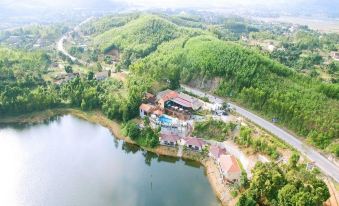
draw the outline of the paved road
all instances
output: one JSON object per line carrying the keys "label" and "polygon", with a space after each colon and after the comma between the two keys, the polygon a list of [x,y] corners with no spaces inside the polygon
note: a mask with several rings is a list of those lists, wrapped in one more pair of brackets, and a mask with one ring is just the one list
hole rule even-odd
{"label": "paved road", "polygon": [[90,17],[88,18],[75,27],[72,31],[68,32],[65,34],[58,40],[57,45],[57,50],[64,54],[64,55],[68,57],[74,62],[74,61],[78,61],[81,64],[86,65],[86,63],[85,62],[80,60],[68,53],[66,49],[64,47],[64,41],[66,41],[67,40],[69,35],[74,32],[78,31],[80,28],[80,26],[88,22],[95,17]]}
{"label": "paved road", "polygon": [[74,62],[76,59],[77,61],[77,58],[69,54],[66,50],[63,45],[64,41],[66,41],[67,37],[70,34],[68,33],[66,34],[60,38],[60,39],[57,43],[57,50],[64,54],[64,55],[68,57]]}
{"label": "paved road", "polygon": [[[321,154],[309,146],[302,142],[297,138],[280,128],[268,121],[252,113],[247,110],[232,103],[229,103],[230,107],[234,109],[238,113],[243,116],[270,132],[276,136],[292,146],[307,157],[312,161],[314,161],[316,166],[325,174],[333,178],[337,182],[339,183],[339,167],[334,164]],[[203,97],[205,96],[209,98],[210,102],[220,104],[224,103],[224,100],[215,96],[205,93],[197,89],[193,88],[184,85],[180,85],[187,91],[193,93],[199,96]]]}

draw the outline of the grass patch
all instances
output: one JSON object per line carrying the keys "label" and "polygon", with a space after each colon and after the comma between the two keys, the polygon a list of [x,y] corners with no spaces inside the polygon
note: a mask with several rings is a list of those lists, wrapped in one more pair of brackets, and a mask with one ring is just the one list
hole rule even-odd
{"label": "grass patch", "polygon": [[208,119],[207,121],[201,122],[196,123],[194,128],[193,135],[209,140],[223,141],[229,137],[236,126],[234,123],[226,123],[220,120]]}
{"label": "grass patch", "polygon": [[249,148],[255,152],[259,152],[264,154],[267,155],[273,159],[278,159],[280,155],[278,151],[279,145],[276,144],[275,141],[271,141],[272,138],[267,138],[267,136],[263,136],[255,137],[252,135],[252,131],[251,128],[247,127],[241,127],[239,136],[235,138],[235,142],[240,145],[244,147]]}

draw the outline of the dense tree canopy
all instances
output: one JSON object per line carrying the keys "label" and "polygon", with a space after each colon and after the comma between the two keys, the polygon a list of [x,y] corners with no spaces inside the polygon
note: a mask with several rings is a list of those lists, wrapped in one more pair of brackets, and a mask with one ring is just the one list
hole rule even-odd
{"label": "dense tree canopy", "polygon": [[[327,185],[312,172],[306,170],[304,165],[296,165],[298,164],[278,166],[274,163],[257,163],[252,172],[253,174],[249,187],[241,196],[237,204],[238,206],[249,205],[267,205],[290,206],[318,206],[323,204],[330,196]],[[298,157],[295,158],[298,162]]]}

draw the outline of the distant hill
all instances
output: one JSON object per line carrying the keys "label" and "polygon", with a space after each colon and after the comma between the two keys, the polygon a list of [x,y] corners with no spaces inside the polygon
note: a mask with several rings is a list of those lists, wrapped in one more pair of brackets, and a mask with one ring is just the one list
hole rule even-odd
{"label": "distant hill", "polygon": [[130,22],[122,27],[114,28],[99,35],[94,38],[94,43],[100,47],[103,52],[107,52],[110,48],[115,46],[121,49],[129,49],[141,51],[142,55],[144,56],[151,52],[155,50],[157,45],[161,44],[163,41],[167,41],[175,38],[179,35],[178,32],[178,27],[174,24],[166,20],[156,16],[150,15],[144,15],[139,18]]}
{"label": "distant hill", "polygon": [[177,25],[164,18],[154,15],[146,14],[148,15],[142,15],[138,18],[133,20],[122,26],[111,29],[93,38],[93,44],[99,48],[104,54],[115,48],[119,49],[122,53],[120,65],[128,66],[137,59],[145,57],[156,50],[159,45],[165,42],[175,39],[182,35],[188,35],[196,33],[203,33],[203,31],[189,28],[184,28]]}

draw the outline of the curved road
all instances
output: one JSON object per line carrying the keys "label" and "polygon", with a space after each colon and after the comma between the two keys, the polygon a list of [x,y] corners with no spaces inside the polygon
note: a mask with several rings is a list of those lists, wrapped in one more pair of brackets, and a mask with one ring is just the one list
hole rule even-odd
{"label": "curved road", "polygon": [[57,50],[64,54],[64,55],[68,57],[74,62],[76,59],[77,61],[77,58],[69,54],[66,50],[63,45],[64,41],[66,40],[68,35],[70,34],[68,33],[63,36],[61,38],[57,43]]}
{"label": "curved road", "polygon": [[78,61],[81,64],[86,65],[86,63],[85,62],[80,60],[68,53],[66,49],[64,47],[64,41],[66,41],[71,33],[79,30],[80,26],[88,22],[95,17],[90,17],[88,18],[75,27],[72,31],[68,32],[65,34],[58,40],[57,45],[57,50],[61,52],[63,54],[68,57],[74,62],[74,61]]}
{"label": "curved road", "polygon": [[[287,132],[268,121],[258,116],[243,108],[229,102],[230,107],[234,109],[238,113],[243,116],[265,129],[292,146],[307,157],[314,162],[317,167],[325,174],[333,178],[337,182],[339,183],[339,167],[330,161],[321,154],[309,146],[302,142],[296,137],[293,136]],[[205,93],[200,90],[183,85],[180,86],[187,91],[192,93],[201,97],[208,97],[210,102],[215,103],[221,104],[225,101],[218,97]]]}

